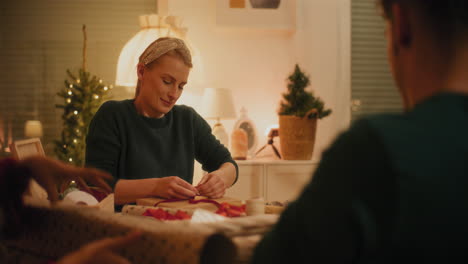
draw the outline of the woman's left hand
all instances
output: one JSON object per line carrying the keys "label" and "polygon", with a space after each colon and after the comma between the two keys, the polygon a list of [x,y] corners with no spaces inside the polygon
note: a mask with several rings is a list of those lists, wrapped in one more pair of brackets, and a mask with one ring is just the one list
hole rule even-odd
{"label": "woman's left hand", "polygon": [[195,188],[199,191],[200,195],[205,196],[209,198],[220,198],[224,196],[226,188],[226,184],[221,176],[223,172],[219,170],[217,170],[212,172],[205,175],[198,184]]}

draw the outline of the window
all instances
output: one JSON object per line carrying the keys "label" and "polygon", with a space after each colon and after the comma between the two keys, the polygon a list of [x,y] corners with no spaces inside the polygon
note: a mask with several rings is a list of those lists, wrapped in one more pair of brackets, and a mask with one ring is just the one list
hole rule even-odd
{"label": "window", "polygon": [[351,114],[352,120],[372,114],[387,112],[401,112],[403,108],[400,96],[392,78],[387,58],[386,43],[384,32],[385,28],[385,22],[378,12],[376,0],[352,0],[351,13],[351,82],[352,109]]}
{"label": "window", "polygon": [[[1,16],[0,41],[0,122],[0,138],[11,135],[12,141],[24,139],[24,126],[26,120],[36,119],[41,121],[44,129],[44,135],[41,139],[46,155],[53,155],[54,140],[59,139],[62,128],[61,109],[55,109],[55,103],[62,103],[56,94],[64,85],[64,81],[67,77],[66,70],[70,69],[74,74],[82,64],[83,35],[81,30],[84,23],[87,27],[87,70],[92,74],[100,77],[107,84],[114,84],[118,56],[124,43],[139,30],[138,16],[156,11],[155,0],[109,0],[91,1],[20,0],[16,1],[0,1]],[[122,99],[129,96],[120,89],[114,89],[111,95],[113,99]]]}

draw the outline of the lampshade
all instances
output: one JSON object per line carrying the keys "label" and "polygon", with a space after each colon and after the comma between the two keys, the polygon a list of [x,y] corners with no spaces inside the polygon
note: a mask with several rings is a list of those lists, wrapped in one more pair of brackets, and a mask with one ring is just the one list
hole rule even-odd
{"label": "lampshade", "polygon": [[137,83],[137,75],[136,71],[139,57],[143,52],[152,42],[161,37],[175,37],[183,39],[186,32],[186,28],[178,27],[180,23],[180,19],[178,17],[170,16],[160,16],[154,14],[150,15],[143,15],[139,17],[140,31],[126,43],[120,54],[117,66],[116,83],[117,86],[121,86],[128,87],[129,92],[134,91]]}
{"label": "lampshade", "polygon": [[37,120],[29,120],[27,121],[26,121],[24,130],[25,136],[26,137],[31,138],[42,137],[43,133],[43,130],[41,122]]}
{"label": "lampshade", "polygon": [[210,119],[232,119],[236,118],[236,113],[231,92],[232,91],[228,89],[216,88],[206,88],[204,92],[202,103],[202,114],[205,118]]}

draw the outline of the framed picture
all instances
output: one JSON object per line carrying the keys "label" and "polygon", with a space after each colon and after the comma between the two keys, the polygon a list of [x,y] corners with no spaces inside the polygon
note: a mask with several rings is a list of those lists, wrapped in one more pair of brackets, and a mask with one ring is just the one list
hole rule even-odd
{"label": "framed picture", "polygon": [[290,31],[295,29],[296,25],[296,0],[217,0],[216,13],[216,19],[217,25],[221,27],[242,28],[248,28],[269,30],[286,30]]}
{"label": "framed picture", "polygon": [[28,156],[37,155],[45,156],[45,155],[41,142],[39,138],[32,138],[30,139],[14,141],[15,142],[11,143],[10,147],[13,157],[14,157],[18,159],[22,159],[28,157]]}

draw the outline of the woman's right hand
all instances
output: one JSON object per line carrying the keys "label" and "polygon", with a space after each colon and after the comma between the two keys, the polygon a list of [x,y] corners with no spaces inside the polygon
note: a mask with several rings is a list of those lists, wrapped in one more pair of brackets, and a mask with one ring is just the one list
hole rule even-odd
{"label": "woman's right hand", "polygon": [[197,189],[189,183],[182,179],[176,176],[171,176],[157,179],[156,186],[153,191],[153,196],[161,197],[167,199],[177,198],[178,199],[188,199],[193,197],[199,194]]}

